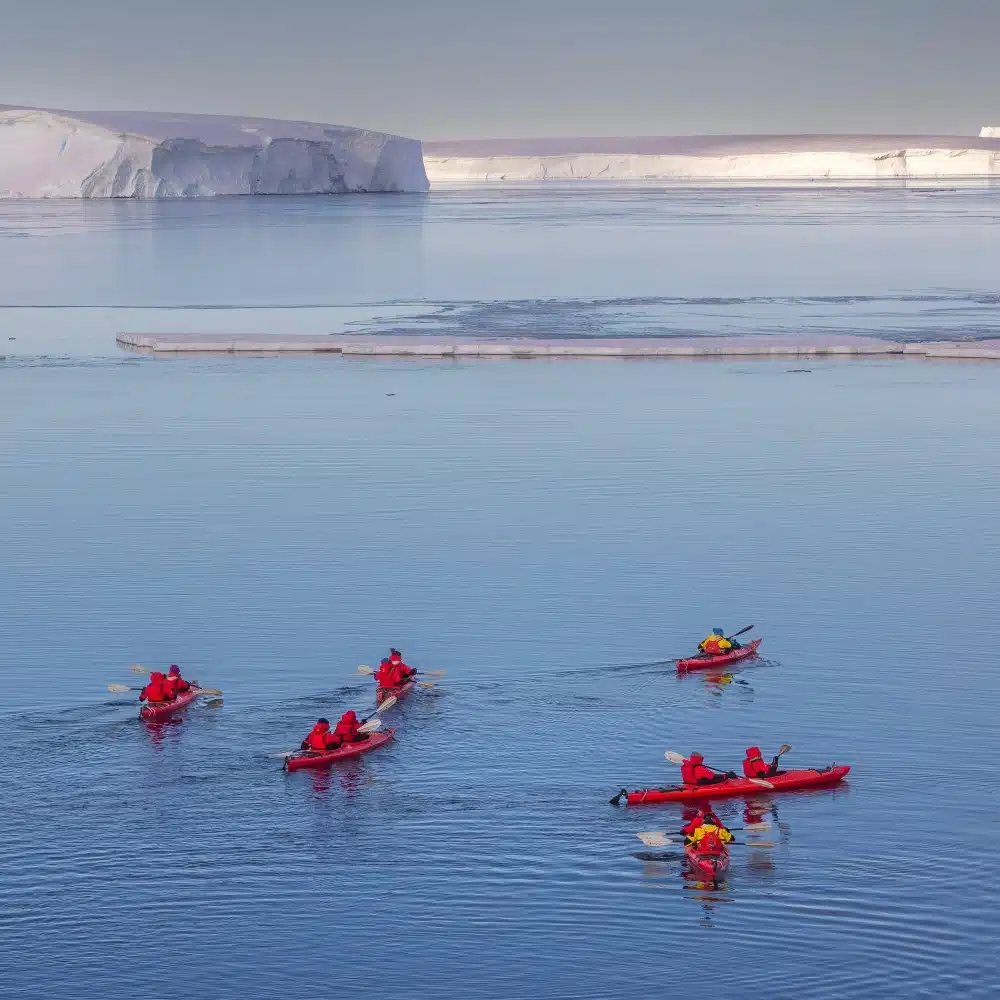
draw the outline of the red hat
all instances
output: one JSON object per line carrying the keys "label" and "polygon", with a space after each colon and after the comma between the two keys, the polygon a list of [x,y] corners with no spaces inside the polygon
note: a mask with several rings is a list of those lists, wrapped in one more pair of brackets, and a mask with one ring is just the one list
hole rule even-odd
{"label": "red hat", "polygon": [[357,716],[355,710],[349,710],[343,715],[343,720],[348,722],[353,723],[357,722]]}
{"label": "red hat", "polygon": [[754,746],[747,748],[746,753],[748,758],[760,757],[762,756],[760,748]]}
{"label": "red hat", "polygon": [[690,762],[695,763],[703,763],[704,759],[703,755],[696,752],[692,752],[689,758]]}
{"label": "red hat", "polygon": [[165,680],[165,675],[161,672],[155,671],[150,673],[151,680]]}

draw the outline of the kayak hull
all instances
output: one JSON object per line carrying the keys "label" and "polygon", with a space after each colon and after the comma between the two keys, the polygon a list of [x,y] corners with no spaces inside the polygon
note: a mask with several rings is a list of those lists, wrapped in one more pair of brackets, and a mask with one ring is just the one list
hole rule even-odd
{"label": "kayak hull", "polygon": [[721,852],[708,854],[698,852],[692,845],[685,845],[685,853],[692,869],[700,877],[709,881],[715,881],[722,877],[728,869],[730,859],[728,849],[724,848]]}
{"label": "kayak hull", "polygon": [[199,689],[192,687],[192,689],[178,696],[170,702],[147,704],[142,705],[139,712],[140,718],[152,721],[168,717],[168,716],[184,709],[194,702],[201,695]]}
{"label": "kayak hull", "polygon": [[[737,778],[711,785],[692,786],[687,785],[637,790],[628,793],[627,803],[631,805],[677,801],[682,802],[736,796],[752,796],[764,794],[771,794],[772,790],[763,788],[744,778]],[[774,792],[827,787],[840,783],[850,771],[850,766],[840,765],[824,770],[793,770],[766,779],[773,787]]]}
{"label": "kayak hull", "polygon": [[362,742],[347,744],[327,753],[321,754],[304,754],[286,759],[284,766],[287,771],[293,771],[306,768],[317,768],[332,764],[340,760],[352,758],[377,749],[393,739],[396,730],[390,729],[373,732],[368,739]]}
{"label": "kayak hull", "polygon": [[687,672],[696,670],[709,669],[729,665],[756,656],[758,648],[763,638],[757,638],[747,646],[714,656],[698,656],[692,658],[677,660],[677,672]]}
{"label": "kayak hull", "polygon": [[411,693],[416,686],[416,680],[411,680],[398,687],[378,688],[376,694],[376,700],[379,704],[388,698],[394,696],[398,699],[406,696]]}

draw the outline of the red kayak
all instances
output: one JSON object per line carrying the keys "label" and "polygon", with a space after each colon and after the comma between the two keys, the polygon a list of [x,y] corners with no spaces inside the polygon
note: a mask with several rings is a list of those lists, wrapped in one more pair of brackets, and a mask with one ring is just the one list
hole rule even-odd
{"label": "red kayak", "polygon": [[140,707],[140,718],[154,721],[168,716],[185,708],[197,699],[202,692],[193,685],[190,690],[167,702],[147,703]]}
{"label": "red kayak", "polygon": [[731,650],[723,654],[715,655],[702,655],[677,661],[677,671],[682,672],[725,666],[755,656],[763,638],[757,638],[747,646]]}
{"label": "red kayak", "polygon": [[[680,785],[662,788],[645,789],[627,792],[628,805],[674,801],[685,801],[743,795],[747,796],[769,794],[772,789],[766,789],[744,778],[737,778],[710,785]],[[764,779],[772,785],[774,792],[826,787],[840,783],[850,770],[849,766],[835,765],[825,769],[792,770]]]}
{"label": "red kayak", "polygon": [[685,845],[685,853],[692,868],[698,875],[706,880],[715,881],[725,874],[729,865],[729,851],[725,847],[719,852],[712,853],[700,852],[692,845]]}
{"label": "red kayak", "polygon": [[326,753],[312,753],[304,752],[286,759],[284,765],[285,770],[290,771],[306,768],[314,768],[324,766],[340,760],[357,756],[376,749],[388,742],[394,737],[395,730],[387,729],[372,733],[368,739],[360,742],[346,744]]}

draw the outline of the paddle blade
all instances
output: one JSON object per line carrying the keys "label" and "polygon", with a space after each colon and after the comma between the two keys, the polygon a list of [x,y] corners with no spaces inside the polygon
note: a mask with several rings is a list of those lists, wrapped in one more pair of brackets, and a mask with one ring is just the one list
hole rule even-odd
{"label": "paddle blade", "polygon": [[381,704],[376,707],[375,712],[377,714],[386,711],[396,705],[398,701],[398,697],[394,695],[384,700]]}
{"label": "paddle blade", "polygon": [[772,842],[760,841],[758,842],[746,842],[741,845],[750,848],[756,848],[769,849],[777,847],[778,845]]}
{"label": "paddle blade", "polygon": [[668,846],[676,842],[661,832],[653,831],[638,832],[636,836],[644,845],[651,847],[661,847]]}
{"label": "paddle blade", "polygon": [[420,671],[420,673],[427,676],[438,677],[442,677],[446,676],[447,672],[446,670],[427,670],[425,671]]}
{"label": "paddle blade", "polygon": [[112,683],[107,685],[108,691],[112,693],[127,693],[135,689],[125,685]]}
{"label": "paddle blade", "polygon": [[433,688],[437,685],[433,682],[429,682],[421,681],[417,682],[417,686],[426,689]]}
{"label": "paddle blade", "polygon": [[132,672],[139,674],[147,675],[151,672],[149,669],[145,668],[138,664],[133,664],[130,668]]}
{"label": "paddle blade", "polygon": [[219,689],[205,688],[197,688],[199,695],[214,696],[222,696],[223,692]]}
{"label": "paddle blade", "polygon": [[371,667],[367,665],[359,665],[357,668],[356,673],[371,675],[375,674],[375,670]]}
{"label": "paddle blade", "polygon": [[782,744],[779,748],[777,756],[783,755],[792,750],[791,746],[787,744]]}
{"label": "paddle blade", "polygon": [[774,790],[774,785],[769,782],[762,779],[752,778],[747,778],[748,781],[762,788],[770,790]]}
{"label": "paddle blade", "polygon": [[380,719],[373,719],[357,727],[359,732],[370,733],[377,731],[381,728],[382,723]]}
{"label": "paddle blade", "polygon": [[771,825],[765,821],[760,823],[752,824],[747,824],[741,829],[746,832],[764,832],[771,829]]}
{"label": "paddle blade", "polygon": [[665,759],[676,764],[683,764],[686,758],[681,754],[667,749],[664,753]]}

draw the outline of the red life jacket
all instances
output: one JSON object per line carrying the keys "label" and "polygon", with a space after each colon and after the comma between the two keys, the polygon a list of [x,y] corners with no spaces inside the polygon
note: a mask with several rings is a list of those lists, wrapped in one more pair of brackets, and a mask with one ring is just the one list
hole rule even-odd
{"label": "red life jacket", "polygon": [[393,681],[393,668],[389,662],[386,661],[381,663],[375,674],[376,684],[381,688],[386,688],[394,686]]}
{"label": "red life jacket", "polygon": [[151,676],[150,680],[147,684],[140,692],[139,699],[152,703],[165,702],[173,699],[174,696],[170,690],[167,680],[161,673],[156,673]]}
{"label": "red life jacket", "polygon": [[352,711],[345,714],[337,724],[333,734],[335,738],[342,742],[355,742],[362,735],[359,731],[359,723],[355,713]]}
{"label": "red life jacket", "polygon": [[316,752],[324,752],[329,748],[330,732],[328,727],[317,724],[313,728],[308,735],[305,741],[306,749]]}
{"label": "red life jacket", "polygon": [[702,837],[697,846],[698,853],[711,854],[717,854],[722,852],[723,848],[723,843],[717,832],[713,831],[709,831]]}
{"label": "red life jacket", "polygon": [[178,675],[168,675],[165,681],[166,688],[172,698],[191,690],[191,684]]}
{"label": "red life jacket", "polygon": [[406,683],[410,678],[412,674],[411,669],[400,661],[391,666],[391,682],[390,686],[399,687]]}
{"label": "red life jacket", "polygon": [[749,758],[743,760],[743,770],[745,777],[752,778],[761,778],[766,777],[771,766],[760,757]]}
{"label": "red life jacket", "polygon": [[714,777],[714,772],[703,764],[699,763],[696,764],[687,759],[681,766],[681,779],[684,784],[694,785],[705,779],[710,779]]}

